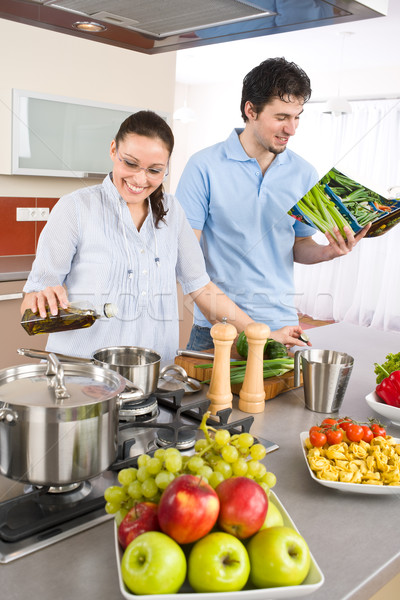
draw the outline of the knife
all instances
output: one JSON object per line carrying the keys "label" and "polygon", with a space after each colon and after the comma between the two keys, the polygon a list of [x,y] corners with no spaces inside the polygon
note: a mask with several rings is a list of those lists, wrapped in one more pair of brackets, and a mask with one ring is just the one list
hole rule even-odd
{"label": "knife", "polygon": [[[214,360],[214,353],[210,353],[195,351],[182,349],[178,349],[176,352],[177,357],[178,356],[184,356],[202,359],[209,359]],[[231,362],[236,360],[238,359],[231,358],[230,360]]]}

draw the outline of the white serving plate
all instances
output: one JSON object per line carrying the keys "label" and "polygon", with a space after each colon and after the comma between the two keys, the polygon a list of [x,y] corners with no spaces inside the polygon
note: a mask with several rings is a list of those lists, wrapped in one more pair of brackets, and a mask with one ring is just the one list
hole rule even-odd
{"label": "white serving plate", "polygon": [[395,426],[400,426],[400,408],[394,407],[387,404],[382,401],[379,397],[375,391],[366,396],[365,399],[370,408],[379,414],[389,419]]}
{"label": "white serving plate", "polygon": [[[136,595],[130,592],[123,582],[121,572],[121,561],[123,553],[118,541],[117,528],[114,524],[116,556],[120,589],[122,596],[128,600],[146,599],[149,600],[176,600],[176,595],[182,600],[274,600],[295,598],[310,594],[324,584],[324,576],[311,553],[311,563],[310,570],[304,582],[300,585],[258,589],[251,587],[249,583],[244,590],[236,592],[214,593],[195,593],[186,581],[181,590],[178,594],[149,595]],[[284,525],[291,527],[298,531],[298,530],[291,518],[275,494],[271,491],[271,499],[275,505],[279,508],[284,520]]]}
{"label": "white serving plate", "polygon": [[[317,477],[311,469],[308,462],[305,445],[305,441],[309,435],[309,432],[301,432],[300,437],[303,453],[308,470],[312,479],[318,483],[324,486],[338,490],[342,492],[348,492],[366,494],[387,495],[391,495],[395,494],[400,495],[400,486],[384,486],[365,484],[361,484],[341,482],[322,480]],[[400,439],[392,438],[398,443],[400,443]]]}

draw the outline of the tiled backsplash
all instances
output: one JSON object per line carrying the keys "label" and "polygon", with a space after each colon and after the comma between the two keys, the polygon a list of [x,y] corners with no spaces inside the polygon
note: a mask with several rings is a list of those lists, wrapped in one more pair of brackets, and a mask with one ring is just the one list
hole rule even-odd
{"label": "tiled backsplash", "polygon": [[0,256],[29,255],[35,254],[39,236],[46,223],[45,221],[16,221],[17,207],[29,207],[36,208],[47,207],[51,210],[59,199],[57,198],[30,198],[0,197],[1,215],[0,234]]}

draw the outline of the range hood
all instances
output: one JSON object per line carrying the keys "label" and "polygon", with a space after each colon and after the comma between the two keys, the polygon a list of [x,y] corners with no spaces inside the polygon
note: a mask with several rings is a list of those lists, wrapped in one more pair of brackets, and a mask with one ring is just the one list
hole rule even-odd
{"label": "range hood", "polygon": [[316,0],[304,2],[300,0],[0,0],[0,17],[7,19],[141,52],[151,54],[223,42],[298,30],[313,27],[343,23],[382,16],[387,13],[387,0]]}

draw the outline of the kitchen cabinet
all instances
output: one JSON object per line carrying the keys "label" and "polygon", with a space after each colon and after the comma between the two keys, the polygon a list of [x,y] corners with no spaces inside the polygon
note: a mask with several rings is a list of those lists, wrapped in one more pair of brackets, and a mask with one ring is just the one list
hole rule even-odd
{"label": "kitchen cabinet", "polygon": [[25,347],[39,349],[45,349],[48,335],[38,335],[34,337],[29,336],[20,324],[20,306],[23,298],[22,291],[26,280],[19,280],[15,281],[4,281],[0,282],[0,320],[1,332],[0,369],[24,363],[31,362],[27,358],[18,354],[17,349],[21,347]]}

